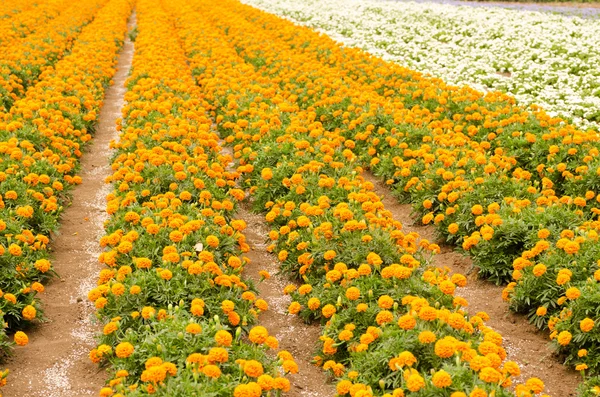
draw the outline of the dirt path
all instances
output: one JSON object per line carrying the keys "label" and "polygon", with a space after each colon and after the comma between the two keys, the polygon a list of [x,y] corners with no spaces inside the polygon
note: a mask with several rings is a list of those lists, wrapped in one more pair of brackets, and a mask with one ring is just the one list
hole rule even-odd
{"label": "dirt path", "polygon": [[[546,386],[545,392],[554,397],[567,397],[576,395],[575,391],[581,380],[579,373],[568,369],[554,356],[548,346],[549,340],[546,333],[540,331],[528,322],[526,317],[510,312],[506,303],[501,299],[502,287],[477,278],[476,272],[472,272],[468,277],[467,287],[458,289],[458,294],[469,301],[468,312],[473,314],[483,310],[492,317],[486,324],[501,333],[504,338],[504,344],[508,353],[508,359],[518,362],[521,366],[522,374],[516,381],[523,381],[531,377],[537,377],[543,380]],[[394,198],[389,189],[377,178],[369,172],[364,172],[363,177],[375,185],[375,192],[381,197],[386,209],[392,212],[394,218],[402,223],[404,232],[417,232],[421,237],[432,242],[436,241],[435,227],[414,224],[415,220],[411,216],[411,206],[407,204],[401,204]],[[447,266],[453,271],[462,273],[466,275],[472,264],[469,258],[454,250],[451,246],[440,244],[442,248],[441,253],[433,257],[433,264],[440,267]]]}
{"label": "dirt path", "polygon": [[[133,43],[127,38],[119,59],[117,72],[113,79],[114,84],[107,89],[98,127],[93,142],[81,160],[82,168],[80,175],[84,182],[73,190],[72,204],[63,213],[59,235],[52,240],[53,266],[61,278],[50,281],[41,297],[43,307],[48,321],[28,331],[30,342],[26,347],[16,347],[14,356],[8,363],[10,373],[8,385],[2,390],[6,397],[78,397],[88,395],[96,395],[105,382],[105,373],[89,360],[88,353],[95,344],[93,340],[98,327],[93,323],[93,305],[87,301],[87,292],[95,286],[97,275],[101,267],[97,259],[101,251],[98,241],[103,232],[103,224],[107,216],[105,209],[105,197],[110,188],[103,181],[110,174],[109,159],[109,142],[118,136],[115,126],[116,119],[120,117],[125,90],[124,83],[130,69],[133,53]],[[135,24],[135,15],[131,16],[129,24],[130,30]]]}
{"label": "dirt path", "polygon": [[[292,300],[288,296],[283,294],[283,288],[291,282],[284,276],[277,273],[279,269],[275,257],[267,252],[265,240],[270,230],[261,215],[255,214],[248,209],[248,203],[238,213],[238,218],[245,220],[248,226],[244,232],[251,249],[246,255],[251,261],[245,268],[244,275],[256,282],[260,298],[266,300],[269,305],[269,310],[260,315],[260,325],[264,326],[278,339],[281,349],[289,351],[294,357],[299,367],[299,373],[290,377],[292,388],[285,396],[294,397],[330,397],[336,395],[334,384],[327,383],[327,376],[322,370],[311,363],[320,334],[320,325],[307,325],[297,316],[287,315],[287,309]],[[271,274],[271,278],[258,283],[260,270],[266,270]]]}
{"label": "dirt path", "polygon": [[[285,396],[289,397],[330,397],[336,395],[336,388],[332,383],[328,383],[327,375],[318,367],[311,363],[320,335],[320,326],[316,324],[312,325],[306,324],[297,316],[288,314],[287,309],[291,301],[290,297],[283,294],[284,287],[292,282],[288,278],[278,273],[279,267],[276,258],[268,252],[266,240],[270,230],[262,215],[253,213],[250,209],[251,204],[246,200],[239,208],[236,218],[244,220],[247,225],[244,234],[251,249],[245,255],[251,262],[244,267],[243,276],[253,281],[257,286],[259,298],[264,299],[268,304],[268,310],[260,315],[259,324],[267,328],[270,334],[275,336],[279,342],[279,349],[289,351],[293,356],[299,368],[298,374],[290,375],[291,389]],[[223,154],[233,157],[233,151],[221,141]],[[270,274],[270,278],[262,281],[259,272],[264,270]],[[228,169],[233,170],[234,166],[231,162]]]}

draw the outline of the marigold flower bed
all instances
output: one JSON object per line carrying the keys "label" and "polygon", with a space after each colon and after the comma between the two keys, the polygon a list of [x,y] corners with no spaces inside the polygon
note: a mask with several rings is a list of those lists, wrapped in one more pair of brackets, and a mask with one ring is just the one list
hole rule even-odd
{"label": "marigold flower bed", "polygon": [[[513,98],[497,93],[483,94],[467,87],[456,88],[370,56],[360,51],[340,47],[329,39],[272,17],[265,17],[262,27],[279,39],[278,44],[284,48],[297,49],[296,41],[312,44],[303,48],[305,79],[319,82],[318,78],[310,77],[310,67],[339,76],[347,76],[342,94],[324,97],[307,84],[295,100],[301,107],[313,106],[318,118],[328,131],[339,129],[346,139],[345,145],[378,175],[383,176],[400,197],[413,203],[416,211],[423,216],[423,223],[435,223],[442,237],[468,251],[483,276],[499,282],[515,278],[504,293],[514,310],[527,313],[534,324],[541,328],[549,327],[554,346],[566,356],[566,363],[594,375],[598,373],[597,352],[600,345],[600,335],[594,321],[598,318],[598,225],[597,221],[600,179],[598,157],[598,133],[580,131],[557,118],[551,118],[540,109],[526,110],[514,105]],[[258,12],[244,11],[245,20],[255,21]]]}
{"label": "marigold flower bed", "polygon": [[[96,120],[96,115],[101,105],[105,88],[114,72],[115,59],[126,30],[126,22],[132,7],[132,1],[113,0],[96,15],[95,21],[83,29],[70,54],[40,76],[40,81],[29,89],[25,97],[16,101],[10,113],[2,115],[0,123],[0,233],[0,260],[3,270],[1,274],[0,310],[2,321],[14,335],[15,342],[21,346],[27,343],[28,337],[19,330],[43,316],[37,295],[45,290],[41,283],[53,274],[47,247],[51,233],[56,231],[63,204],[68,198],[68,191],[82,180],[75,175],[83,147],[91,138],[90,132]],[[5,355],[12,346],[3,329],[0,335],[0,348]],[[6,370],[2,375],[2,382],[6,381]]]}
{"label": "marigold flower bed", "polygon": [[115,151],[111,181],[115,189],[107,198],[107,211],[111,216],[106,225],[106,234],[99,243],[107,249],[99,259],[108,267],[100,273],[98,284],[88,295],[98,309],[97,313],[104,325],[99,344],[90,354],[91,361],[109,364],[113,377],[108,386],[100,391],[101,396],[137,396],[141,395],[174,396],[202,395],[239,397],[260,395],[263,391],[277,396],[290,389],[290,383],[283,375],[297,372],[297,366],[289,352],[280,350],[276,357],[268,351],[277,348],[279,342],[263,327],[254,325],[259,312],[267,309],[266,301],[258,298],[252,285],[240,276],[247,259],[242,254],[249,249],[244,236],[245,222],[234,218],[238,202],[244,199],[245,193],[234,185],[239,173],[225,170],[232,157],[222,154],[219,139],[206,112],[200,88],[196,86],[173,27],[173,20],[156,1],[140,0],[137,4],[137,35],[131,76],[128,80],[119,142],[114,143]]}
{"label": "marigold flower bed", "polygon": [[[0,45],[0,93],[1,97],[0,105],[8,112],[16,100],[23,97],[27,89],[38,80],[40,74],[45,70],[52,71],[51,67],[69,51],[84,26],[91,22],[102,7],[107,4],[107,0],[86,0],[74,2],[51,2],[43,4],[34,8],[35,15],[31,16],[31,21],[27,19],[21,21],[19,17],[25,13],[18,14],[11,27],[20,23],[26,26],[34,23],[39,23],[33,33],[25,35],[18,35],[14,38],[3,36]],[[44,18],[48,18],[46,24]],[[52,12],[56,13],[54,18]]]}
{"label": "marigold flower bed", "polygon": [[[256,208],[267,212],[266,219],[275,225],[270,237],[282,263],[282,268],[306,283],[299,288],[290,285],[286,290],[295,300],[289,310],[308,319],[320,319],[325,325],[319,362],[338,379],[338,393],[356,395],[425,395],[431,393],[485,395],[492,390],[498,395],[513,395],[505,388],[519,371],[514,363],[502,363],[506,353],[502,347],[502,337],[484,325],[485,313],[470,318],[459,308],[467,303],[453,296],[455,288],[466,281],[463,275],[448,275],[446,270],[427,267],[423,251],[415,244],[417,236],[404,234],[383,207],[372,186],[361,178],[356,155],[343,146],[346,140],[338,130],[326,130],[317,119],[317,112],[309,104],[305,106],[295,93],[312,90],[315,97],[335,96],[344,81],[309,65],[305,66],[315,73],[303,75],[305,57],[280,45],[274,34],[263,30],[262,15],[232,2],[225,5],[194,2],[196,13],[182,4],[173,4],[185,47],[198,79],[213,105],[220,132],[234,145],[235,157],[240,159],[239,171],[246,174],[244,180],[251,189]],[[544,386],[537,378],[517,387],[519,393],[540,393]],[[254,23],[246,23],[239,15],[247,15]],[[436,250],[436,245],[422,242],[427,249]],[[290,28],[284,33],[299,33]]]}

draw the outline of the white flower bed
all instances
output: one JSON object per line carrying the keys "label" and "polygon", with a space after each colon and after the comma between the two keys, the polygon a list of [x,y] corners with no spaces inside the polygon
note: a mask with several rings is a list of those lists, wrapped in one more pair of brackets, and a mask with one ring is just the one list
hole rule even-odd
{"label": "white flower bed", "polygon": [[597,129],[600,125],[600,20],[500,8],[456,6],[448,4],[363,0],[241,0],[248,4],[318,30],[345,44],[362,48],[369,52],[413,69],[442,78],[449,83],[458,85],[467,84],[482,90],[496,89],[513,94],[521,104],[539,104],[551,114],[570,118],[581,127]]}

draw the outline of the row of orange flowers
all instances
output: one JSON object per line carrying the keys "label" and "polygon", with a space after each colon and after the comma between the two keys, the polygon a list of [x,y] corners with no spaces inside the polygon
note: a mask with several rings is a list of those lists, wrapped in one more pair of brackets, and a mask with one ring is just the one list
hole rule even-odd
{"label": "row of orange flowers", "polygon": [[114,189],[107,197],[107,212],[111,215],[105,226],[106,234],[99,242],[105,249],[99,260],[107,266],[100,273],[97,287],[90,291],[88,297],[96,305],[103,327],[98,346],[89,353],[91,361],[110,365],[112,377],[107,386],[100,391],[100,396],[183,396],[198,395],[247,397],[264,394],[277,397],[291,388],[285,374],[297,372],[298,367],[289,352],[268,353],[278,348],[278,341],[263,326],[254,326],[259,313],[268,309],[267,303],[258,297],[251,282],[243,278],[242,271],[248,259],[242,254],[250,249],[243,233],[247,223],[234,217],[238,202],[245,198],[244,191],[235,187],[240,173],[226,169],[232,157],[224,154],[205,107],[200,88],[196,86],[173,25],[175,21],[156,0],[138,0],[136,9],[138,25],[131,75],[127,81],[123,117],[116,126],[121,132],[119,141],[114,143],[113,175],[108,178]]}
{"label": "row of orange flowers", "polygon": [[[580,131],[558,119],[550,117],[538,108],[524,109],[514,105],[514,99],[498,93],[482,94],[468,87],[455,88],[355,50],[335,46],[330,39],[305,29],[298,29],[311,45],[302,48],[307,89],[295,98],[300,107],[313,106],[328,131],[340,128],[347,141],[346,146],[377,174],[385,178],[401,198],[412,202],[425,223],[434,223],[446,241],[458,244],[471,255],[483,276],[499,282],[515,278],[504,293],[514,310],[526,313],[539,328],[549,327],[555,348],[567,354],[567,364],[594,374],[599,370],[596,351],[600,348],[600,332],[594,324],[597,318],[599,266],[597,207],[600,182],[598,151],[599,135],[593,131]],[[309,85],[315,82],[308,67],[325,69],[336,76],[344,76],[344,86],[340,94],[321,98]],[[285,48],[297,48],[295,41],[300,35],[287,23],[271,18],[264,28],[278,37],[278,44]],[[257,12],[245,12],[246,21],[254,21]]]}
{"label": "row of orange flowers", "polygon": [[30,10],[34,5],[30,1],[26,0],[17,0],[9,2],[3,2],[0,6],[0,17],[4,19],[9,20],[13,17],[23,12]]}
{"label": "row of orange flowers", "polygon": [[[447,395],[460,396],[515,395],[506,388],[520,371],[515,363],[503,361],[506,356],[501,336],[484,325],[485,313],[470,317],[461,308],[468,303],[454,295],[455,289],[467,282],[463,276],[427,266],[426,251],[436,251],[440,248],[423,240],[420,250],[415,234],[404,234],[373,191],[373,186],[361,177],[356,156],[339,129],[327,130],[319,119],[319,109],[301,101],[304,91],[323,99],[344,93],[346,84],[342,73],[336,74],[308,62],[303,53],[312,45],[300,31],[257,11],[232,2],[212,2],[172,3],[182,39],[199,83],[213,107],[219,130],[233,146],[256,209],[266,211],[266,219],[275,226],[269,236],[285,271],[304,282],[299,288],[291,284],[284,290],[295,299],[288,311],[309,320],[319,319],[325,325],[320,345],[321,355],[315,359],[338,380],[338,394],[357,396],[388,395]],[[543,384],[539,379],[532,379],[517,388],[517,394],[524,396],[542,392]],[[290,39],[283,44],[279,37],[290,33]],[[272,31],[263,28],[279,23]]]}
{"label": "row of orange flowers", "polygon": [[0,46],[0,109],[9,111],[15,100],[23,97],[27,88],[36,82],[40,73],[48,69],[69,50],[84,26],[91,22],[100,9],[106,4],[108,0],[88,0],[75,2],[55,0],[41,3],[34,7],[6,20],[6,26],[0,26],[0,35],[4,30],[8,34],[2,35]]}
{"label": "row of orange flowers", "polygon": [[62,7],[62,0],[56,0],[52,1],[48,1],[36,4],[29,2],[13,2],[12,10],[7,15],[0,11],[1,18],[0,19],[0,44],[11,43],[16,37],[23,37],[35,31],[38,26],[54,18],[59,15]]}
{"label": "row of orange flowers", "polygon": [[[0,309],[3,326],[0,335],[0,349],[7,354],[12,346],[7,337],[5,328],[15,332],[14,341],[21,346],[28,342],[28,336],[19,330],[43,317],[37,294],[44,291],[42,283],[53,273],[47,248],[50,234],[56,231],[62,208],[61,202],[68,198],[67,193],[71,187],[81,182],[76,172],[84,144],[91,139],[90,132],[95,123],[97,113],[101,105],[105,87],[114,73],[115,58],[126,29],[126,21],[133,5],[130,0],[113,0],[98,13],[94,22],[83,29],[70,54],[41,76],[40,81],[29,89],[25,97],[16,101],[9,114],[3,114],[0,123],[3,138],[0,147],[0,259],[3,268],[1,276]],[[2,383],[6,382],[7,370],[2,375]]]}

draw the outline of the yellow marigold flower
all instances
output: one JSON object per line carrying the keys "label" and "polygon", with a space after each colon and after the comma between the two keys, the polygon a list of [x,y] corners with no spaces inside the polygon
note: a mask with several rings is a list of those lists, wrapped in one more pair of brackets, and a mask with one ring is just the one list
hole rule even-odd
{"label": "yellow marigold flower", "polygon": [[122,358],[126,358],[130,356],[134,351],[134,347],[131,343],[127,342],[121,342],[123,343],[119,343],[115,349],[115,353],[117,357]]}
{"label": "yellow marigold flower", "polygon": [[336,312],[336,307],[330,304],[326,304],[322,309],[322,314],[325,318],[329,318],[335,314]]}
{"label": "yellow marigold flower", "polygon": [[378,300],[378,306],[383,309],[389,309],[393,306],[394,302],[393,298],[387,295],[382,295]]}
{"label": "yellow marigold flower", "polygon": [[519,365],[513,361],[508,361],[504,363],[503,370],[512,376],[516,376],[514,377],[520,376],[521,373]]}
{"label": "yellow marigold flower", "polygon": [[447,229],[450,234],[455,234],[457,233],[459,229],[459,225],[455,223],[451,223],[448,227]]}
{"label": "yellow marigold flower", "polygon": [[258,344],[262,344],[265,343],[269,335],[267,330],[265,327],[261,326],[254,326],[250,331],[248,336],[250,340],[254,343]]}
{"label": "yellow marigold flower", "polygon": [[324,253],[324,259],[329,261],[334,259],[336,256],[336,252],[332,250],[329,250]]}
{"label": "yellow marigold flower", "polygon": [[377,314],[376,319],[376,323],[379,325],[390,323],[393,321],[393,316],[392,312],[386,310],[382,310]]}
{"label": "yellow marigold flower", "polygon": [[29,341],[28,337],[25,333],[21,331],[17,331],[14,335],[14,340],[16,344],[20,346],[24,346],[28,344]]}
{"label": "yellow marigold flower", "polygon": [[404,330],[408,330],[413,329],[416,325],[416,319],[411,315],[407,314],[400,317],[398,321],[398,326]]}
{"label": "yellow marigold flower", "polygon": [[582,332],[589,332],[593,329],[595,324],[594,320],[593,320],[589,318],[585,318],[584,320],[581,320],[579,325]]}
{"label": "yellow marigold flower", "polygon": [[104,327],[103,331],[104,335],[109,335],[118,330],[118,326],[116,322],[108,322]]}
{"label": "yellow marigold flower", "polygon": [[495,369],[491,367],[485,367],[480,370],[479,374],[479,378],[485,382],[490,383],[499,383],[502,378],[502,374],[498,371]]}
{"label": "yellow marigold flower", "polygon": [[448,338],[444,338],[439,340],[435,343],[434,350],[435,354],[439,357],[444,358],[449,358],[455,353],[456,349],[456,345],[454,340]]}
{"label": "yellow marigold flower", "polygon": [[433,385],[438,388],[445,388],[451,385],[452,384],[452,380],[451,376],[447,372],[443,370],[440,370],[433,374],[432,381]]}
{"label": "yellow marigold flower", "polygon": [[455,291],[456,286],[452,281],[448,280],[444,280],[439,284],[439,288],[444,294],[449,295],[453,295]]}
{"label": "yellow marigold flower", "polygon": [[406,387],[412,392],[416,392],[423,388],[425,385],[425,380],[417,373],[412,373],[408,378],[406,382]]}
{"label": "yellow marigold flower", "polygon": [[436,341],[436,336],[433,332],[429,331],[423,331],[419,334],[418,339],[420,343],[427,344],[432,343]]}
{"label": "yellow marigold flower", "polygon": [[533,393],[537,394],[541,393],[544,389],[544,382],[539,379],[534,377],[527,380],[525,384]]}
{"label": "yellow marigold flower", "polygon": [[200,325],[196,323],[191,323],[187,325],[185,329],[186,332],[194,335],[198,334],[202,332],[202,329]]}
{"label": "yellow marigold flower", "polygon": [[215,335],[215,341],[216,341],[218,345],[227,347],[232,345],[233,338],[231,334],[227,331],[223,330],[219,330]]}
{"label": "yellow marigold flower", "polygon": [[535,265],[533,269],[533,274],[537,277],[539,277],[546,273],[547,267],[543,264],[537,264],[539,265]]}
{"label": "yellow marigold flower", "polygon": [[37,312],[34,306],[30,305],[28,305],[22,310],[22,314],[23,318],[29,321],[33,320],[36,316]]}
{"label": "yellow marigold flower", "polygon": [[567,289],[565,295],[569,300],[574,300],[580,297],[581,293],[579,289],[575,287],[571,287]]}
{"label": "yellow marigold flower", "polygon": [[320,306],[320,301],[318,298],[312,297],[314,298],[310,298],[307,303],[308,308],[313,311],[317,310]]}
{"label": "yellow marigold flower", "polygon": [[345,380],[341,380],[336,386],[336,390],[339,395],[347,395],[350,391],[353,385],[351,381]]}
{"label": "yellow marigold flower", "polygon": [[258,377],[262,375],[264,371],[261,363],[255,360],[249,360],[244,363],[243,369],[244,373],[248,376],[257,378]]}
{"label": "yellow marigold flower", "polygon": [[418,315],[419,318],[426,321],[433,321],[437,319],[438,317],[438,313],[436,309],[432,307],[428,306],[424,306],[419,310]]}
{"label": "yellow marigold flower", "polygon": [[360,290],[356,287],[350,287],[346,290],[345,295],[348,299],[352,301],[357,300],[360,296]]}
{"label": "yellow marigold flower", "polygon": [[221,371],[219,367],[215,365],[210,364],[205,366],[201,369],[202,373],[208,377],[211,378],[215,379],[220,377],[221,375]]}
{"label": "yellow marigold flower", "polygon": [[566,331],[563,331],[559,333],[557,337],[557,341],[561,346],[565,346],[569,344],[572,338],[572,334],[570,332]]}
{"label": "yellow marigold flower", "polygon": [[291,314],[297,314],[300,312],[301,308],[301,307],[300,303],[294,301],[294,302],[291,303],[288,308],[288,312]]}
{"label": "yellow marigold flower", "polygon": [[583,363],[581,364],[576,365],[575,369],[577,370],[575,371],[583,371],[589,368],[588,367],[585,363]]}
{"label": "yellow marigold flower", "polygon": [[285,360],[282,365],[283,368],[286,373],[289,373],[294,374],[298,373],[298,366],[295,361],[291,360]]}
{"label": "yellow marigold flower", "polygon": [[147,306],[142,309],[142,316],[144,319],[148,319],[152,317],[156,314],[156,310],[152,307]]}

